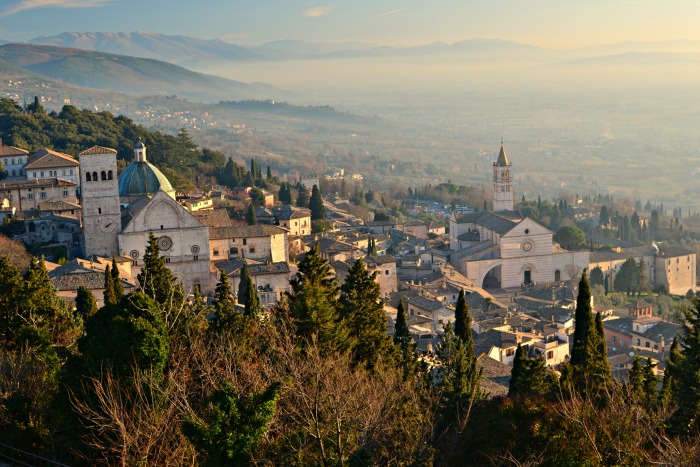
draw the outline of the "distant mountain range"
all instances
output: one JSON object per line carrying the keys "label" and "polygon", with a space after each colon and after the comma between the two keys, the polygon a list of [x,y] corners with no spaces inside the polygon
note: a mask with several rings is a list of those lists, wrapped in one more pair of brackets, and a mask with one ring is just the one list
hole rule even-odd
{"label": "distant mountain range", "polygon": [[412,47],[393,47],[359,42],[345,43],[326,43],[291,40],[280,40],[256,46],[244,46],[228,43],[218,39],[206,40],[184,36],[175,36],[144,32],[121,33],[67,32],[54,36],[41,36],[28,41],[33,44],[49,45],[162,60],[184,66],[195,66],[218,60],[238,62],[245,61],[276,61],[344,58],[396,57],[434,55],[464,56],[481,59],[502,56],[536,60],[555,61],[631,53],[700,53],[700,41],[626,42],[567,50],[557,50],[542,48],[505,40],[476,38],[449,44],[440,42]]}
{"label": "distant mountain range", "polygon": [[39,76],[71,85],[114,92],[141,95],[172,95],[210,102],[217,102],[222,100],[261,99],[279,98],[283,96],[283,92],[267,84],[257,83],[249,84],[194,72],[163,61],[69,48],[22,43],[0,45],[0,60],[8,64],[7,68],[0,62],[0,71],[17,74],[21,70],[32,73],[35,78]]}
{"label": "distant mountain range", "polygon": [[523,53],[538,54],[546,50],[510,41],[487,39],[472,39],[450,44],[438,42],[431,44],[413,47],[399,47],[381,46],[365,43],[326,43],[290,40],[275,41],[256,46],[246,47],[224,42],[218,39],[206,40],[183,36],[171,36],[154,33],[135,32],[131,33],[89,33],[68,32],[53,36],[41,36],[28,41],[33,44],[48,45],[119,54],[137,57],[158,59],[185,66],[189,66],[213,60],[242,61],[277,61],[307,59],[350,58],[448,54],[458,54]]}

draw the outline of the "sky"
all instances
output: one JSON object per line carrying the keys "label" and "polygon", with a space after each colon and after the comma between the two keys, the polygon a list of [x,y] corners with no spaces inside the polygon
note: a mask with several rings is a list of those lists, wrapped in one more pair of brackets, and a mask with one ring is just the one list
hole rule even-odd
{"label": "sky", "polygon": [[549,48],[570,48],[627,41],[700,40],[700,0],[323,0],[319,1],[299,0],[0,0],[0,39],[11,41],[27,40],[42,35],[55,35],[64,32],[127,32],[140,31],[211,39],[216,38],[243,45],[255,45],[275,40],[290,39],[324,42],[361,42],[399,46],[419,45],[439,41],[451,43],[476,37],[511,40]]}

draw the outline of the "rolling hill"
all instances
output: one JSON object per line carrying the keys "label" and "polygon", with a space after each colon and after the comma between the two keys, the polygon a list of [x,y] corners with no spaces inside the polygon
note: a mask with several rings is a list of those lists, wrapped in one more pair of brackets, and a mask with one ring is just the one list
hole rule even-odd
{"label": "rolling hill", "polygon": [[122,93],[141,95],[174,95],[207,102],[215,102],[225,100],[281,98],[285,93],[271,86],[260,83],[249,84],[194,72],[163,61],[68,48],[21,43],[0,45],[0,59],[9,64],[54,80],[77,86]]}

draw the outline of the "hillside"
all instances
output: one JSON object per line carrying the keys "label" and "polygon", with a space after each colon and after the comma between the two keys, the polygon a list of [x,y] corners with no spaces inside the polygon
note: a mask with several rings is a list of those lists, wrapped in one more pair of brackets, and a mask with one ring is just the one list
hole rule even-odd
{"label": "hillside", "polygon": [[259,83],[249,84],[194,72],[162,61],[58,47],[27,44],[7,44],[0,46],[0,59],[14,66],[66,83],[78,86],[123,93],[142,95],[177,95],[191,99],[214,102],[224,99],[245,99],[278,98],[284,93],[268,85]]}

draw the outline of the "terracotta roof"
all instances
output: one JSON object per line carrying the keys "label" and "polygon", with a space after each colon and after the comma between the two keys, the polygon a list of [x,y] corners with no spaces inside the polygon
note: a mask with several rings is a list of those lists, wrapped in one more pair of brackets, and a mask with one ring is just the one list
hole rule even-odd
{"label": "terracotta roof", "polygon": [[0,189],[11,189],[34,188],[51,187],[55,186],[68,187],[72,187],[76,186],[76,183],[62,178],[48,178],[44,179],[15,180],[9,181],[0,181]]}
{"label": "terracotta roof", "polygon": [[45,202],[38,203],[38,211],[59,211],[76,210],[80,210],[81,206],[77,204],[63,201],[49,201]]}
{"label": "terracotta roof", "polygon": [[231,227],[237,225],[237,222],[230,218],[226,209],[221,209],[205,210],[192,212],[192,215],[204,225],[210,227]]}
{"label": "terracotta roof", "polygon": [[18,148],[12,146],[2,145],[0,140],[0,156],[21,156],[28,155],[28,151]]}
{"label": "terracotta roof", "polygon": [[477,366],[483,370],[482,376],[480,380],[480,386],[483,391],[488,394],[487,397],[490,398],[507,395],[509,390],[512,368],[483,354],[477,358]]}
{"label": "terracotta roof", "polygon": [[290,274],[290,269],[288,263],[284,262],[279,262],[267,264],[244,260],[232,260],[214,263],[218,269],[223,269],[227,275],[234,277],[240,277],[242,266],[247,263],[250,275],[252,276],[274,274]]}
{"label": "terracotta roof", "polygon": [[274,235],[285,233],[286,230],[276,226],[264,224],[254,225],[227,227],[210,227],[210,240],[233,238],[268,237]]}
{"label": "terracotta roof", "polygon": [[116,154],[117,152],[115,149],[98,146],[96,145],[80,153],[79,156],[87,155],[108,154]]}
{"label": "terracotta roof", "polygon": [[48,149],[43,149],[31,155],[29,163],[25,166],[25,170],[72,166],[79,166],[79,162],[69,155],[61,153]]}

